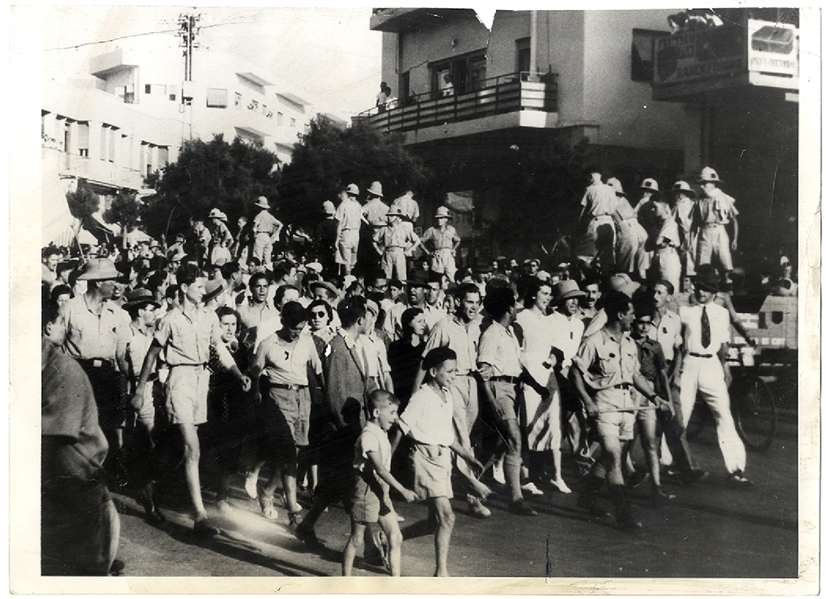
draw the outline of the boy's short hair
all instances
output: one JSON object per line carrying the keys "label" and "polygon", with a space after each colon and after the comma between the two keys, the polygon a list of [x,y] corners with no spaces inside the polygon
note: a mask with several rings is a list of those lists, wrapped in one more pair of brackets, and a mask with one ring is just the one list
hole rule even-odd
{"label": "boy's short hair", "polygon": [[346,298],[338,304],[337,309],[342,328],[348,328],[356,324],[358,320],[365,317],[367,311],[365,298],[361,296],[351,296]]}
{"label": "boy's short hair", "polygon": [[665,287],[669,295],[673,295],[675,291],[673,284],[669,280],[661,279],[656,281],[652,287],[661,286]]}
{"label": "boy's short hair", "polygon": [[215,311],[217,316],[219,320],[225,316],[230,315],[234,316],[236,319],[236,325],[240,327],[240,317],[237,311],[232,308],[228,306],[220,306]]}
{"label": "boy's short hair", "polygon": [[178,284],[170,284],[167,289],[165,295],[165,299],[174,299],[177,297],[180,287]]}
{"label": "boy's short hair", "polygon": [[284,326],[292,328],[298,326],[300,323],[307,322],[309,318],[309,314],[302,304],[296,301],[289,301],[282,307],[281,314],[281,319]]}
{"label": "boy's short hair", "polygon": [[277,306],[283,302],[285,295],[288,290],[293,290],[300,294],[300,292],[294,285],[283,284],[276,289],[273,300],[273,305]]}
{"label": "boy's short hair", "polygon": [[399,405],[400,403],[399,399],[392,393],[388,391],[380,389],[376,389],[368,395],[366,405],[368,414],[372,417],[373,411],[381,408],[388,404]]}
{"label": "boy's short hair", "polygon": [[201,270],[197,265],[187,262],[179,267],[176,272],[176,280],[179,285],[192,285],[197,279],[202,277]]}
{"label": "boy's short hair", "polygon": [[500,318],[516,305],[516,300],[510,287],[488,287],[483,303],[485,310],[489,313],[492,318],[496,319]]}
{"label": "boy's short hair", "polygon": [[429,351],[424,357],[422,365],[423,370],[428,371],[432,368],[436,368],[446,361],[451,360],[456,360],[457,358],[456,352],[448,347],[438,347]]}
{"label": "boy's short hair", "polygon": [[43,303],[41,314],[41,320],[42,332],[45,334],[47,326],[56,322],[61,315],[60,308],[56,301],[50,300]]}

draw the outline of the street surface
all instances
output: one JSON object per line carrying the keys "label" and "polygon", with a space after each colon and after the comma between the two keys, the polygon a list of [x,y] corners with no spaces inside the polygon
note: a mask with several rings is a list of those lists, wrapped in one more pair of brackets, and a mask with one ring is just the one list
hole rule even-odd
{"label": "street surface", "polygon": [[[665,481],[664,490],[677,496],[668,506],[655,510],[647,505],[650,484],[646,481],[631,492],[636,514],[645,526],[637,532],[621,532],[612,527],[613,518],[594,519],[576,506],[576,480],[567,463],[565,470],[572,494],[551,493],[546,486],[544,496],[527,498],[540,515],[533,518],[508,514],[502,487],[490,482],[497,494],[487,501],[494,515],[485,521],[468,517],[466,502],[453,499],[456,521],[450,548],[449,568],[452,577],[609,577],[796,578],[798,569],[798,447],[796,422],[781,421],[777,437],[765,453],[749,452],[746,474],[756,485],[749,490],[729,489],[712,424],[691,444],[696,462],[710,474],[691,488]],[[240,474],[233,489],[232,510],[220,514],[205,491],[209,516],[223,534],[211,539],[196,539],[190,532],[192,523],[185,509],[161,508],[169,521],[159,528],[144,521],[142,508],[131,498],[119,496],[122,527],[119,556],[126,564],[126,576],[339,576],[342,551],[349,533],[349,520],[340,505],[331,506],[315,528],[326,548],[311,550],[289,533],[286,512],[280,508],[277,522],[265,521],[256,502],[245,497]],[[428,530],[426,505],[393,501],[403,518],[402,576],[432,576],[434,569],[434,537]],[[386,576],[386,571],[379,565],[366,564],[357,557],[354,573],[360,576]],[[608,510],[613,509],[604,496],[599,502]]]}

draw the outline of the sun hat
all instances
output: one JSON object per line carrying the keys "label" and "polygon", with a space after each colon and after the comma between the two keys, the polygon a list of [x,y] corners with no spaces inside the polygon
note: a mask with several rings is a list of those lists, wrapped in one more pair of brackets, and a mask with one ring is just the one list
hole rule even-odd
{"label": "sun hat", "polygon": [[120,274],[116,268],[114,262],[108,258],[91,258],[84,266],[81,273],[77,278],[79,280],[115,280],[119,278]]}
{"label": "sun hat", "polygon": [[367,191],[367,193],[378,197],[383,197],[382,188],[382,184],[378,181],[373,181]]}
{"label": "sun hat", "polygon": [[225,213],[220,210],[214,207],[209,213],[208,218],[221,220],[225,222],[227,221],[227,217]]}
{"label": "sun hat", "polygon": [[719,184],[723,183],[715,169],[708,167],[704,167],[701,171],[700,175],[698,179],[699,182],[710,182],[714,183]]}
{"label": "sun hat", "polygon": [[336,287],[329,282],[325,281],[318,280],[310,283],[309,288],[311,292],[314,292],[316,288],[320,287],[326,289],[330,293],[331,293],[333,298],[338,298],[338,291]]}
{"label": "sun hat", "polygon": [[152,292],[144,288],[136,288],[126,294],[126,301],[123,305],[124,309],[140,308],[150,304],[154,305],[155,309],[161,305],[156,301]]}
{"label": "sun hat", "polygon": [[616,194],[623,197],[627,197],[623,189],[621,182],[617,179],[612,177],[605,183],[614,188]]}
{"label": "sun hat", "polygon": [[678,181],[672,186],[671,191],[674,194],[682,193],[691,197],[696,197],[696,193],[686,181],[681,180]]}
{"label": "sun hat", "polygon": [[656,180],[652,178],[645,178],[640,185],[640,189],[646,190],[654,192],[659,192],[659,186]]}
{"label": "sun hat", "polygon": [[269,209],[270,207],[268,200],[265,196],[259,196],[255,204],[255,206],[265,209]]}
{"label": "sun hat", "polygon": [[720,277],[715,267],[710,264],[704,264],[697,267],[694,283],[694,287],[711,293],[715,293],[719,291],[720,281]]}
{"label": "sun hat", "polygon": [[441,206],[436,209],[435,219],[444,218],[451,219],[454,218],[450,215],[449,210],[446,206]]}
{"label": "sun hat", "polygon": [[323,202],[322,206],[322,210],[325,214],[330,215],[335,215],[336,211],[335,205],[330,201],[328,200]]}
{"label": "sun hat", "polygon": [[563,302],[569,299],[578,298],[584,298],[587,294],[579,289],[577,282],[573,280],[562,280],[554,286],[552,290],[553,298],[553,302],[555,305]]}
{"label": "sun hat", "polygon": [[345,192],[350,195],[354,196],[358,196],[359,194],[359,190],[358,186],[352,183],[345,188]]}
{"label": "sun hat", "polygon": [[202,299],[202,303],[205,304],[219,295],[224,289],[224,285],[222,282],[214,280],[208,280],[205,284],[205,291],[204,295]]}

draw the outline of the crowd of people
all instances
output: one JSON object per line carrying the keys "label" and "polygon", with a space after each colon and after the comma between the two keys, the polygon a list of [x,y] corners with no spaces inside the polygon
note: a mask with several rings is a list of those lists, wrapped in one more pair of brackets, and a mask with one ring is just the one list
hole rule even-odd
{"label": "crowd of people", "polygon": [[[745,447],[736,432],[729,405],[727,352],[732,325],[747,340],[726,292],[739,233],[733,198],[721,192],[718,173],[708,167],[701,172],[699,194],[684,180],[663,193],[654,179],[643,180],[641,201],[632,207],[618,181],[594,174],[583,198],[581,220],[571,264],[544,264],[537,258],[518,263],[498,256],[491,265],[458,268],[455,254],[461,242],[448,207],[437,208],[434,226],[416,234],[420,212],[412,190],[387,205],[380,182],[372,182],[363,205],[355,183],[342,189],[338,205],[326,200],[310,254],[298,255],[279,238],[283,228],[262,196],[232,234],[225,214],[215,208],[172,240],[146,241],[126,249],[104,248],[82,260],[50,247],[43,255],[43,449],[42,574],[107,575],[124,569],[117,559],[118,523],[110,492],[134,496],[154,525],[165,521],[160,483],[174,474],[176,462],[164,454],[179,455],[196,535],[220,534],[207,515],[200,476],[207,457],[214,475],[208,480],[218,509],[227,509],[234,480],[259,504],[263,518],[277,519],[281,508],[294,535],[310,545],[319,545],[314,526],[330,504],[341,501],[352,518],[351,536],[342,554],[342,573],[348,575],[369,531],[384,530],[384,538],[371,534],[393,576],[401,574],[401,533],[391,499],[428,502],[435,533],[436,575],[447,575],[449,541],[455,520],[450,499],[460,498],[476,518],[493,516],[486,502],[493,491],[508,496],[508,512],[528,518],[537,514],[524,497],[579,489],[578,506],[592,514],[605,515],[598,496],[606,488],[618,529],[641,527],[627,500],[626,487],[649,477],[652,507],[663,507],[674,497],[661,486],[662,470],[689,486],[706,474],[693,463],[684,430],[698,396],[712,409],[729,484],[748,489]],[[637,437],[646,459],[645,469],[636,468],[629,455]],[[570,453],[576,466],[568,482],[563,478],[562,452]]]}

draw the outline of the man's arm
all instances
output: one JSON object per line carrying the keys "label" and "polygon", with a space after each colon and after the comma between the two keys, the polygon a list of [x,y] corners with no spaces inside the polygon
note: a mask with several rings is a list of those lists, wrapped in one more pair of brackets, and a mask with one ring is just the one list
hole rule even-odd
{"label": "man's arm", "polygon": [[732,232],[731,251],[737,251],[739,234],[739,224],[736,217],[733,213],[731,216]]}
{"label": "man's arm", "polygon": [[134,391],[132,401],[134,405],[136,397],[141,402],[143,401],[144,389],[150,375],[154,369],[162,348],[159,342],[154,338],[145,357],[140,373],[137,384]]}
{"label": "man's arm", "polygon": [[569,380],[573,385],[589,416],[594,417],[598,416],[598,408],[586,390],[584,380],[578,366],[574,363],[569,370]]}
{"label": "man's arm", "polygon": [[407,502],[415,502],[417,498],[416,494],[400,484],[397,480],[385,466],[382,462],[378,451],[368,451],[367,455],[376,474],[404,497]]}
{"label": "man's arm", "polygon": [[480,472],[484,469],[484,465],[466,448],[463,446],[454,438],[454,440],[449,447],[452,451],[467,462],[467,463]]}
{"label": "man's arm", "polygon": [[726,360],[727,358],[729,345],[726,341],[726,343],[722,343],[718,352],[718,358],[721,362],[724,375],[724,378],[727,388],[731,386],[732,378],[730,368]]}

